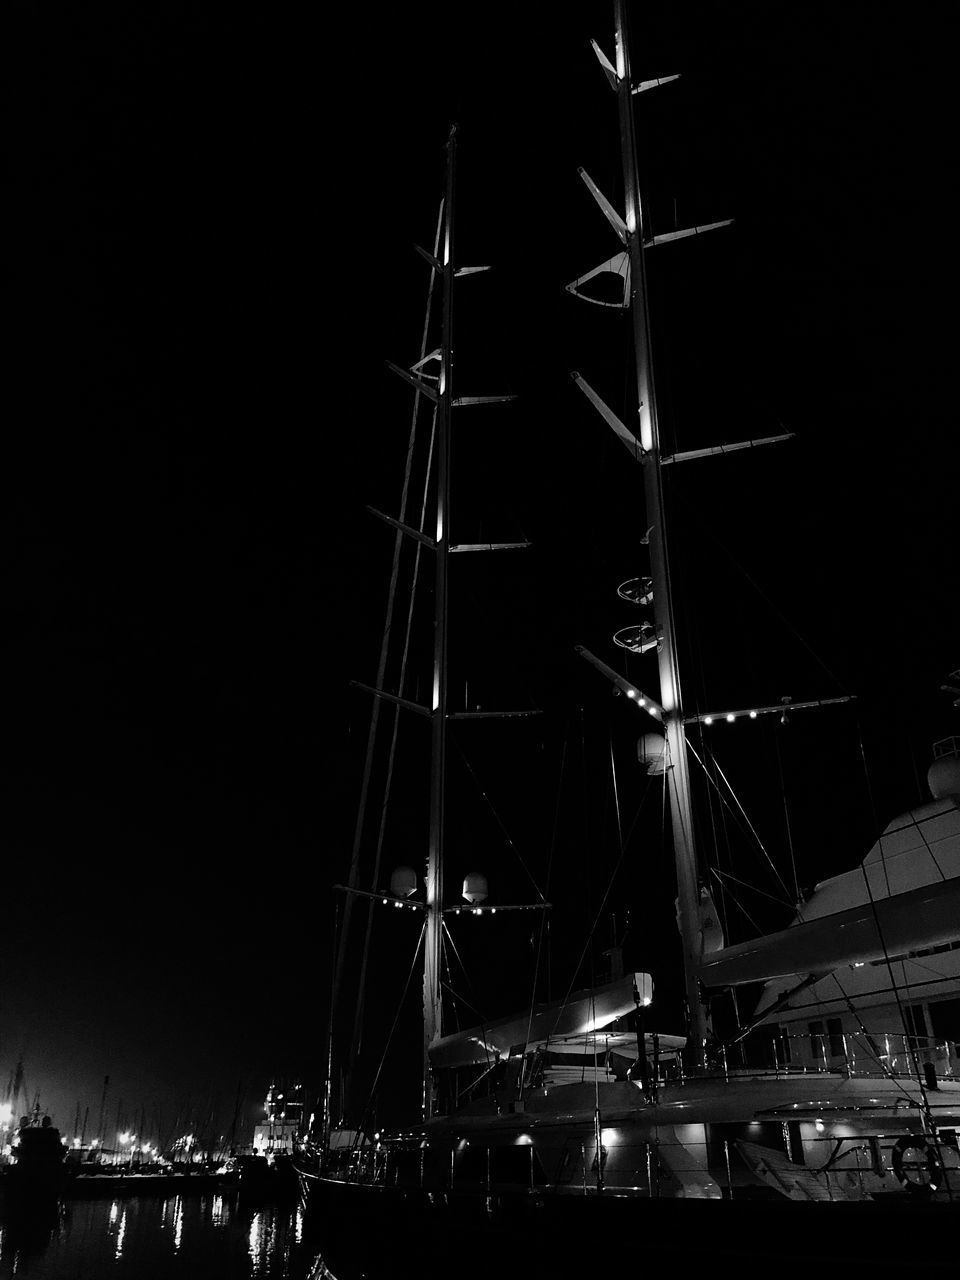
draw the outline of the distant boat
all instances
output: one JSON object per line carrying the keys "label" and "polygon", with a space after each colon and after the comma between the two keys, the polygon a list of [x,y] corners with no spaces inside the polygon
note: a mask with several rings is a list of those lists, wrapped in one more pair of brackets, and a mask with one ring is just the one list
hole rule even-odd
{"label": "distant boat", "polygon": [[14,1164],[7,1170],[6,1183],[15,1196],[30,1200],[59,1199],[67,1185],[69,1174],[65,1161],[68,1149],[48,1116],[41,1117],[38,1101],[31,1117],[23,1116],[13,1139]]}
{"label": "distant boat", "polygon": [[295,1198],[298,1192],[298,1177],[292,1159],[297,1141],[302,1136],[303,1114],[303,1090],[301,1084],[283,1085],[271,1081],[265,1100],[263,1119],[255,1126],[252,1151],[237,1155],[231,1162],[240,1191],[249,1197],[268,1199]]}

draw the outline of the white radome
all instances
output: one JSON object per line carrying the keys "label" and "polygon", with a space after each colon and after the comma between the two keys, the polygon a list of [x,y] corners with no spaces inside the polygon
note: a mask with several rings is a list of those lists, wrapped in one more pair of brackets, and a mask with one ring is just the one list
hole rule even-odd
{"label": "white radome", "polygon": [[935,799],[943,799],[949,797],[960,797],[960,755],[954,753],[947,755],[941,756],[932,763],[928,770],[927,778],[929,790]]}

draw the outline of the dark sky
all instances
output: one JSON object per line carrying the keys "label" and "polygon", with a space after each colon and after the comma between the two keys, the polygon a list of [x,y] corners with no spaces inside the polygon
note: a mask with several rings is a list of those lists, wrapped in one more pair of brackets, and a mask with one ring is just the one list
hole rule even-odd
{"label": "dark sky", "polygon": [[[544,706],[550,714],[506,745],[484,728],[461,752],[496,798],[497,823],[458,812],[452,879],[479,860],[495,881],[502,820],[543,884],[556,812],[563,830],[553,866],[557,986],[566,984],[615,862],[608,780],[570,761],[615,750],[625,812],[636,810],[646,785],[630,771],[636,725],[571,651],[580,642],[616,663],[610,633],[634,620],[614,588],[643,569],[638,474],[567,379],[579,367],[622,414],[630,413],[627,321],[569,300],[561,286],[617,249],[575,172],[579,164],[620,204],[615,106],[586,40],[613,47],[606,7],[577,19],[496,3],[469,10],[429,4],[346,20],[243,7],[12,5],[6,44],[8,191],[3,532],[2,837],[5,856],[0,1076],[23,1055],[28,1085],[69,1129],[77,1100],[96,1117],[104,1074],[112,1077],[108,1113],[231,1111],[241,1083],[251,1112],[272,1071],[319,1079],[329,980],[333,881],[345,879],[369,704],[348,682],[373,679],[392,539],[362,508],[396,509],[410,402],[382,361],[416,359],[427,273],[410,245],[432,239],[448,124],[460,121],[460,260],[495,263],[496,275],[464,283],[457,357],[464,392],[516,391],[518,403],[465,426],[454,447],[464,532],[530,536],[538,546],[523,563],[471,569],[458,589],[464,671],[491,702]],[[956,714],[936,687],[959,662],[955,514],[958,455],[947,306],[955,288],[946,126],[934,18],[892,6],[678,5],[656,20],[637,5],[637,76],[684,72],[684,80],[642,100],[647,206],[655,231],[733,215],[737,225],[709,242],[658,251],[651,275],[664,435],[682,448],[793,429],[793,445],[690,467],[670,478],[690,709],[854,693],[860,709],[797,719],[781,745],[801,882],[854,863],[877,825],[917,800],[931,740],[956,730]],[[630,854],[613,898],[635,914],[628,954],[670,992],[672,935],[654,920],[673,894],[653,829]],[[736,725],[716,752],[736,785],[758,784],[766,840],[787,857],[772,727],[749,744]],[[419,861],[426,789],[415,728],[404,740],[403,802],[390,863]],[[409,959],[410,937],[392,923],[378,1000],[389,1010]],[[518,925],[487,970],[529,973],[529,941]],[[511,862],[501,890],[521,897],[530,887]],[[872,804],[857,764],[861,734],[871,763]],[[648,688],[654,678],[641,659],[629,669]]]}

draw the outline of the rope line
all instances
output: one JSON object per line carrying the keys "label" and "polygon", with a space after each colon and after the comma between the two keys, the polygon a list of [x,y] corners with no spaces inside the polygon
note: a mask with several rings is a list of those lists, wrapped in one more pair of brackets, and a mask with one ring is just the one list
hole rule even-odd
{"label": "rope line", "polygon": [[488,806],[509,849],[513,852],[542,902],[546,901],[545,896],[507,829],[491,799],[481,783],[474,769],[459,742],[454,738],[458,752],[481,796]]}
{"label": "rope line", "polygon": [[[714,756],[711,756],[712,763],[717,770],[741,813],[748,829],[774,873],[782,888],[785,895],[785,904],[790,906],[794,905],[789,896],[789,890],[776,866],[752,825],[737,796]],[[715,789],[724,805],[729,809],[729,804],[715,781],[711,776],[704,763],[688,739],[687,746],[700,766],[708,780]],[[739,820],[736,814],[731,810],[732,815],[740,826]]]}
{"label": "rope line", "polygon": [[358,1126],[353,1145],[356,1148],[362,1135],[365,1123],[373,1102],[382,1072],[409,988],[411,979],[416,967],[426,930],[426,921],[424,918],[411,964],[408,970],[403,989],[375,1076],[369,1092],[367,1101],[361,1114],[361,1121]]}

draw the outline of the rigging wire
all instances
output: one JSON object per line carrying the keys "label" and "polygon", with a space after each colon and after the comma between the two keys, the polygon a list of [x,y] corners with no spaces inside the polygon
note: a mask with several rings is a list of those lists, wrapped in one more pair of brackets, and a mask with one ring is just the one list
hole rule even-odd
{"label": "rigging wire", "polygon": [[616,818],[618,846],[623,849],[623,836],[621,812],[617,780],[615,760],[614,756],[612,726],[611,727],[609,745],[611,776],[614,810]]}
{"label": "rigging wire", "polygon": [[509,849],[513,852],[534,888],[541,902],[545,902],[546,898],[544,894],[508,831],[491,799],[481,783],[461,744],[454,738],[453,740],[458,752],[481,796],[488,806],[494,818]]}
{"label": "rigging wire", "polygon": [[[352,888],[359,877],[359,862],[379,720],[381,699],[374,698],[371,714],[348,884]],[[395,537],[387,606],[375,687],[383,688],[387,664],[404,535],[398,530]],[[354,1067],[362,1035],[366,974],[374,916],[373,903],[368,903],[350,1067]],[[401,493],[399,520],[405,521],[410,488],[421,401],[420,390],[415,390]],[[380,868],[385,818],[389,800],[398,727],[398,712],[393,707],[393,726],[372,882],[376,886]],[[345,905],[343,927],[335,965],[333,1000],[335,1004],[342,982],[353,899],[348,895]],[[431,272],[426,301],[420,348],[420,360],[426,356],[436,283],[436,273]],[[401,671],[405,668],[409,643],[413,601],[419,565],[419,542],[413,575]],[[445,202],[441,198],[434,240],[434,257],[439,251]],[[429,481],[428,464],[421,507],[421,525],[424,517]],[[429,449],[432,456],[436,417],[434,407]]]}
{"label": "rigging wire", "polygon": [[633,822],[608,880],[607,885],[577,963],[572,972],[572,976],[565,995],[559,1005],[554,1031],[573,991],[577,976],[586,957],[613,885],[623,863],[630,839],[646,800],[652,789],[648,786],[644,791]]}
{"label": "rigging wire", "polygon": [[776,754],[783,806],[786,835],[794,886],[794,901],[799,907],[801,900],[794,845],[788,805],[780,742],[780,736],[775,727],[774,738],[776,749]]}
{"label": "rigging wire", "polygon": [[[723,882],[728,879],[733,881],[781,905],[790,905],[756,888],[752,885],[718,868],[714,867],[709,869],[712,875],[717,878],[719,884],[723,889]],[[759,934],[763,932],[762,928],[753,918],[743,904],[731,890],[730,898],[747,919],[750,924]]]}
{"label": "rigging wire", "polygon": [[[441,933],[441,959],[446,970],[447,980],[445,985],[441,979],[441,986],[446,986],[453,999],[453,1013],[456,1032],[460,1032],[459,1017],[457,1003],[458,998],[452,984],[452,975],[450,961],[447,947],[444,943],[444,929]],[[447,930],[447,939],[452,947],[453,943]]]}
{"label": "rigging wire", "polygon": [[[546,870],[545,893],[549,895],[553,863],[557,844],[563,793],[563,784],[569,740],[570,724],[569,719],[566,724],[562,747],[554,821]],[[539,947],[546,940],[546,998],[549,1003],[551,997],[552,981],[552,957],[550,943],[550,921],[549,914],[545,912],[540,944],[538,944],[538,964],[539,962]]]}
{"label": "rigging wire", "polygon": [[[716,856],[717,866],[719,866],[721,855],[715,808],[715,798],[714,791],[707,787],[707,809],[710,821],[712,845]],[[729,915],[724,884],[720,882],[718,886],[719,906],[724,936],[729,938]],[[699,732],[701,750],[706,758],[707,753],[704,743],[704,727],[702,721],[698,721],[697,727]],[[729,840],[727,840],[727,851],[729,855]],[[723,816],[723,809],[721,804],[721,820]],[[708,866],[708,870],[712,871],[716,869]]]}
{"label": "rigging wire", "polygon": [[[464,963],[447,924],[441,916],[442,936],[445,936],[459,964],[472,995],[474,990],[469,973]],[[463,996],[458,997],[452,986],[448,985],[448,989],[454,998],[460,998],[475,1015],[479,1018],[488,1065],[490,1065],[490,1052],[486,1045],[486,1026],[489,1020],[484,1013]]]}
{"label": "rigging wire", "polygon": [[[713,755],[713,764],[731,795],[736,802],[737,809],[739,809],[750,832],[756,842],[756,845],[767,861],[774,875],[780,882],[782,890],[787,894],[787,905],[792,905],[790,901],[790,892],[778,869],[776,864],[768,853],[753,824],[750,820],[735,791],[728,780],[726,775],[720,765],[716,755]],[[714,787],[718,784],[710,777],[709,771],[694,748],[687,739],[687,747],[691,752],[694,758],[707,777],[709,782],[713,782]]]}
{"label": "rigging wire", "polygon": [[923,832],[919,823],[911,812],[909,816],[919,835],[940,877],[944,881],[949,878],[938,861],[933,849]]}
{"label": "rigging wire", "polygon": [[766,593],[732,551],[717,535],[714,526],[706,523],[695,509],[687,505],[680,495],[676,493],[676,501],[684,510],[686,517],[696,522],[701,531],[715,543],[783,624],[796,638],[815,661],[844,694],[851,692],[820,656],[814,647]]}
{"label": "rigging wire", "polygon": [[[549,912],[543,911],[541,919],[535,958],[525,1042],[524,1059],[530,1040],[535,1009],[537,985],[545,937],[547,935]],[[545,889],[548,893],[554,853],[556,846],[563,789],[563,779],[568,741],[568,733],[565,733],[562,746],[559,779],[553,826],[546,873]],[[522,1101],[526,1080],[526,1072],[521,1072],[518,1098]],[[547,950],[548,983],[547,999],[549,1003],[549,949]]]}
{"label": "rigging wire", "polygon": [[[763,854],[786,895],[785,904],[790,906],[794,905],[789,898],[789,890],[771,857],[749,819],[731,785],[724,774],[715,757],[711,756],[714,765],[741,813],[749,831]],[[728,803],[697,752],[688,739],[687,746],[700,766],[708,780],[716,788],[724,805]]]}
{"label": "rigging wire", "polygon": [[[392,707],[393,720],[386,767],[386,773],[370,888],[375,890],[379,879],[386,828],[391,798],[399,727],[399,713],[397,707]],[[367,912],[367,919],[358,985],[358,1000],[356,1013],[353,1060],[359,1051],[365,1007],[365,988],[374,917],[374,904],[369,902]],[[417,543],[414,554],[407,614],[397,687],[402,690],[405,678],[412,632],[414,609],[421,557],[421,545]],[[421,528],[424,522],[429,488],[429,477],[435,440],[437,412],[435,407],[431,419],[426,474],[421,502]]]}
{"label": "rigging wire", "polygon": [[[453,939],[446,921],[442,921],[442,930],[460,966],[461,971],[468,984],[472,993],[475,994],[468,970]],[[464,1001],[481,1020],[484,1024],[489,1020],[486,1015],[469,1002],[464,999]]]}
{"label": "rigging wire", "polygon": [[[854,1002],[843,986],[835,971],[829,975],[834,981],[849,1012],[854,1019],[867,1044],[867,1054],[877,1065],[884,1076],[891,1081],[908,1100],[913,1101],[912,1097],[906,1087],[889,1064],[884,1059],[873,1035],[866,1027]],[[905,1031],[904,1038],[905,1045],[909,1047],[923,1100],[923,1106],[929,1117],[929,1104],[918,1062],[909,1037]]]}
{"label": "rigging wire", "polygon": [[407,995],[412,977],[416,967],[426,930],[426,920],[424,918],[411,964],[408,970],[401,995],[397,1005],[395,1014],[373,1082],[370,1088],[367,1101],[363,1109],[354,1140],[354,1149],[358,1145],[363,1133],[364,1126],[372,1105],[383,1069]]}
{"label": "rigging wire", "polygon": [[[893,967],[894,963],[888,952],[873,892],[865,865],[861,862],[860,867],[876,930],[881,946],[901,1024],[904,1041],[914,1066],[922,1101],[922,1111],[925,1127],[929,1130],[942,1166],[943,1160],[937,1127],[932,1112],[925,1080],[921,1072],[919,1060],[907,1022],[906,1012],[900,988]],[[868,798],[875,831],[879,829],[879,821],[866,756],[861,728],[858,716],[858,738]],[[892,896],[881,839],[880,843],[881,859],[887,884],[887,896]],[[953,1192],[948,1179],[947,1188],[949,1198],[953,1200]]]}

